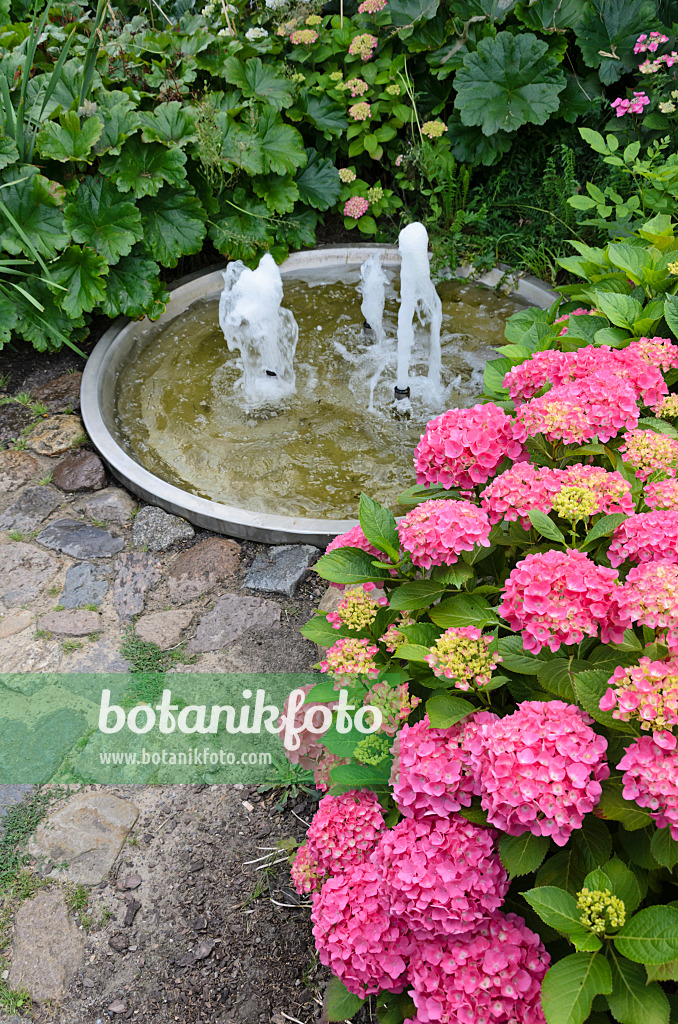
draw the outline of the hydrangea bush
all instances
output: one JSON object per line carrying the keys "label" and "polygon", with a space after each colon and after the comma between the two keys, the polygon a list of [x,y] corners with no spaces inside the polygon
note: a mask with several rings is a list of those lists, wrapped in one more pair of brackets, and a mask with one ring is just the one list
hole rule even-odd
{"label": "hydrangea bush", "polygon": [[[670,1024],[678,1010],[678,713],[678,484],[675,386],[678,380],[678,346],[670,337],[670,299],[665,297],[666,264],[657,260],[653,294],[626,282],[626,267],[572,289],[564,306],[519,312],[506,324],[507,345],[486,369],[486,393],[474,408],[446,411],[428,423],[414,456],[417,484],[401,495],[401,518],[363,494],[357,526],[331,543],[315,569],[336,588],[337,610],[315,615],[302,632],[327,650],[306,702],[331,709],[343,687],[352,705],[385,708],[383,724],[374,736],[340,731],[328,715],[323,733],[301,738],[306,750],[322,751],[317,775],[326,794],[292,868],[295,885],[310,900],[318,955],[334,974],[326,996],[326,1019],[347,1020],[373,995],[380,1024]],[[646,225],[662,254],[674,246],[671,226]],[[632,248],[639,268],[645,248]]]}

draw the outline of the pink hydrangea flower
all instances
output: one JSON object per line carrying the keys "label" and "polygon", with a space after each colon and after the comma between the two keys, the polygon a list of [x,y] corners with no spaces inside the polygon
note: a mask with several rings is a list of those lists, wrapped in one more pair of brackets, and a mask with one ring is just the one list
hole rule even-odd
{"label": "pink hydrangea flower", "polygon": [[314,772],[314,783],[317,789],[322,792],[327,792],[331,785],[331,771],[336,767],[348,764],[350,760],[334,754],[325,748],[323,748],[322,753],[315,765]]}
{"label": "pink hydrangea flower", "polygon": [[649,508],[656,510],[678,511],[678,479],[666,479],[647,484],[645,487],[643,495],[645,502]]}
{"label": "pink hydrangea flower", "polygon": [[543,396],[534,398],[518,408],[516,416],[530,437],[540,432],[553,441],[561,441],[580,444],[597,438],[603,444],[623,429],[628,430],[637,426],[639,417],[634,388],[626,381],[605,369],[572,383],[555,386]]}
{"label": "pink hydrangea flower", "polygon": [[359,101],[349,107],[348,112],[353,119],[357,121],[363,121],[368,120],[371,116],[371,108],[370,103],[363,101]]}
{"label": "pink hydrangea flower", "polygon": [[325,881],[319,894],[314,898],[312,914],[314,940],[322,964],[329,967],[351,992],[361,997],[382,990],[401,992],[407,984],[407,964],[415,946],[404,927],[392,913],[383,885],[381,871],[374,864],[363,862]]}
{"label": "pink hydrangea flower", "polygon": [[559,477],[563,486],[584,488],[596,496],[595,512],[608,514],[619,512],[629,515],[633,514],[635,508],[630,483],[617,471],[609,472],[600,467],[578,464],[574,464],[565,469]]}
{"label": "pink hydrangea flower", "polygon": [[678,367],[678,346],[669,339],[657,336],[650,338],[644,336],[629,344],[626,351],[636,353],[642,358],[665,372],[672,368]]}
{"label": "pink hydrangea flower", "polygon": [[457,487],[468,490],[487,481],[506,457],[514,461],[523,456],[524,451],[522,443],[526,436],[524,429],[492,402],[467,409],[452,409],[430,421],[415,451],[414,460],[417,484],[439,484],[447,488]]}
{"label": "pink hydrangea flower", "polygon": [[518,403],[530,400],[546,385],[554,382],[554,378],[564,375],[564,368],[573,360],[573,353],[565,353],[558,350],[549,349],[534,354],[531,358],[518,365],[511,368],[504,377],[503,386],[509,393],[514,402]]}
{"label": "pink hydrangea flower", "polygon": [[387,0],[362,0],[358,8],[359,13],[375,14],[387,7]]}
{"label": "pink hydrangea flower", "polygon": [[316,30],[309,28],[299,29],[291,33],[290,40],[294,45],[312,45],[318,38],[318,33]]}
{"label": "pink hydrangea flower", "polygon": [[354,547],[365,551],[376,559],[383,559],[383,554],[367,540],[364,533],[358,524],[349,531],[334,538],[327,546],[326,553],[344,547]]}
{"label": "pink hydrangea flower", "polygon": [[492,831],[475,825],[458,815],[448,817],[404,818],[393,829],[383,832],[371,860],[382,874],[383,890],[390,903],[391,914],[414,939],[440,938],[473,932],[483,920],[501,906],[509,885],[507,874],[495,850]]}
{"label": "pink hydrangea flower", "polygon": [[452,627],[446,630],[430,649],[425,658],[435,676],[452,680],[456,689],[466,691],[471,687],[480,687],[490,682],[492,672],[503,659],[496,653],[489,653],[488,648],[494,641],[494,636],[483,636],[482,631],[475,627]]}
{"label": "pink hydrangea flower", "polygon": [[359,55],[363,61],[369,60],[377,46],[377,37],[368,33],[364,33],[354,37],[349,47],[349,54],[354,56]]}
{"label": "pink hydrangea flower", "polygon": [[662,399],[661,403],[655,408],[655,415],[660,418],[669,419],[674,419],[678,418],[678,395],[671,394]]}
{"label": "pink hydrangea flower", "polygon": [[[648,657],[641,657],[637,666],[628,667],[618,665],[609,681],[609,688],[599,702],[601,710],[612,711],[613,718],[626,722],[633,720],[639,721],[642,729],[663,732],[678,724],[678,662],[675,658],[664,661],[652,660]],[[673,736],[654,739],[662,746],[675,747],[677,742]]]}
{"label": "pink hydrangea flower", "polygon": [[[325,730],[321,728],[329,710],[329,704],[321,702],[315,702],[308,704],[304,704],[295,712],[294,727],[298,732],[300,743],[299,748],[292,750],[285,749],[285,755],[290,762],[311,770],[315,768],[318,759],[324,749],[321,743],[321,738]],[[281,740],[285,732],[285,722],[289,713],[290,695],[285,702],[279,733]],[[301,728],[310,710],[311,712],[311,722],[319,728],[319,732]],[[302,688],[306,697],[314,687],[315,683],[310,683]],[[326,728],[332,723],[330,719]]]}
{"label": "pink hydrangea flower", "polygon": [[374,660],[374,655],[378,653],[378,648],[368,640],[349,637],[340,639],[327,650],[325,659],[320,662],[320,668],[321,672],[333,674],[335,681],[335,688],[342,683],[348,685],[355,682],[360,677],[377,678],[379,670]]}
{"label": "pink hydrangea flower", "polygon": [[344,216],[357,220],[361,218],[366,213],[369,208],[369,202],[366,198],[358,196],[354,196],[346,201],[343,210]]}
{"label": "pink hydrangea flower", "polygon": [[678,562],[678,512],[642,512],[637,515],[631,516],[618,526],[612,535],[612,541],[607,553],[611,565],[621,565],[627,558],[633,562]]}
{"label": "pink hydrangea flower", "polygon": [[383,722],[379,732],[392,737],[420,702],[420,698],[410,693],[406,682],[392,687],[387,682],[377,682],[371,686],[363,702],[364,706],[369,706],[377,708],[382,712]]}
{"label": "pink hydrangea flower", "polygon": [[292,869],[292,878],[299,893],[315,891],[326,878],[335,876],[368,859],[376,846],[378,837],[385,827],[382,811],[375,793],[366,790],[348,792],[337,796],[327,795],[321,800],[307,833],[306,843],[299,850]]}
{"label": "pink hydrangea flower", "polygon": [[471,769],[471,760],[466,746],[483,724],[494,720],[496,716],[488,712],[477,712],[458,724],[446,729],[431,729],[428,716],[413,725],[405,725],[398,735],[391,781],[394,798],[402,814],[406,817],[422,818],[428,816],[445,817],[471,804],[473,795],[480,795],[479,785]]}
{"label": "pink hydrangea flower", "polygon": [[624,773],[622,778],[624,799],[634,801],[641,807],[647,809],[659,828],[670,828],[672,838],[678,842],[678,747],[667,751],[647,735],[635,740],[628,748],[618,766]]}
{"label": "pink hydrangea flower", "polygon": [[668,36],[657,31],[652,31],[649,35],[644,33],[639,36],[634,46],[634,54],[642,53],[648,51],[655,52],[661,44],[668,42]]}
{"label": "pink hydrangea flower", "polygon": [[486,513],[470,502],[444,499],[426,501],[409,512],[398,524],[398,534],[402,548],[410,554],[414,565],[428,569],[435,565],[453,565],[462,551],[472,551],[475,544],[490,547],[489,536],[491,527]]}
{"label": "pink hydrangea flower", "polygon": [[659,635],[667,645],[670,651],[678,650],[678,565],[671,561],[665,560],[644,563],[631,569],[624,584],[619,591],[619,598],[622,615],[634,622],[658,630]]}
{"label": "pink hydrangea flower", "polygon": [[379,608],[388,605],[388,599],[376,587],[374,583],[367,583],[355,588],[347,588],[338,603],[336,610],[327,614],[327,621],[331,623],[334,629],[339,629],[343,625],[350,630],[361,631],[369,627],[376,617]]}
{"label": "pink hydrangea flower", "polygon": [[345,88],[348,89],[352,97],[364,95],[368,90],[369,86],[365,81],[357,78],[353,78],[345,81]]}
{"label": "pink hydrangea flower", "polygon": [[545,645],[554,653],[563,644],[579,643],[585,635],[596,636],[600,628],[603,643],[620,642],[629,619],[620,605],[621,591],[617,583],[617,571],[596,565],[585,553],[574,550],[562,551],[551,550],[529,554],[515,566],[508,578],[498,610],[514,630],[521,631],[524,648],[537,654]]}
{"label": "pink hydrangea flower", "polygon": [[445,941],[418,943],[410,965],[412,995],[417,1012],[416,1019],[407,1019],[405,1024],[546,1024],[541,1004],[541,985],[550,963],[550,957],[537,934],[528,929],[523,919],[512,913],[504,914],[498,911],[484,921],[473,933]]}
{"label": "pink hydrangea flower", "polygon": [[609,776],[609,768],[605,759],[607,740],[590,729],[591,718],[576,706],[555,700],[522,702],[512,715],[483,724],[467,745],[481,787],[481,805],[488,815],[488,822],[510,835],[517,836],[529,831],[538,836],[550,836],[559,847],[566,844],[573,830],[581,828],[585,816],[597,805],[602,791],[601,782]]}
{"label": "pink hydrangea flower", "polygon": [[481,503],[492,525],[504,521],[519,521],[525,530],[532,528],[527,513],[536,509],[548,513],[552,507],[552,500],[562,487],[561,472],[545,467],[536,467],[529,463],[517,463],[494,479],[481,494]]}
{"label": "pink hydrangea flower", "polygon": [[651,430],[635,429],[627,433],[619,450],[624,457],[624,461],[631,465],[635,470],[636,477],[645,480],[658,471],[670,477],[676,477],[676,467],[678,460],[678,440],[661,433],[657,433]]}

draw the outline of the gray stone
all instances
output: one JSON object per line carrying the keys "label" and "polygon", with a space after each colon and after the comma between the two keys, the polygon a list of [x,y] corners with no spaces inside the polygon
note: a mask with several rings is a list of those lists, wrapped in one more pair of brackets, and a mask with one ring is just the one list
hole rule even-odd
{"label": "gray stone", "polygon": [[128,620],[143,610],[147,592],[160,581],[162,574],[162,566],[160,560],[146,552],[130,552],[120,555],[117,564],[118,571],[113,587],[113,605],[122,621]]}
{"label": "gray stone", "polygon": [[[29,854],[43,862],[51,861],[55,866],[50,874],[62,881],[70,881],[77,884],[92,885],[102,881],[112,866],[138,815],[138,810],[133,804],[102,790],[92,792],[81,792],[68,799],[67,803],[41,823],[29,843]],[[67,867],[61,871],[58,866],[65,863]]]}
{"label": "gray stone", "polygon": [[125,491],[119,488],[109,487],[95,494],[81,498],[73,504],[77,510],[89,518],[108,525],[129,526],[132,520],[132,514],[138,506],[134,498]]}
{"label": "gray stone", "polygon": [[205,614],[199,622],[195,637],[190,644],[191,653],[200,653],[214,651],[226,646],[247,632],[252,631],[257,632],[280,628],[281,606],[276,602],[259,598],[254,598],[231,593],[223,596],[217,601],[213,609]]}
{"label": "gray stone", "polygon": [[74,565],[68,569],[63,590],[59,598],[58,603],[67,609],[80,608],[86,605],[101,605],[109,589],[109,571],[106,567],[88,562],[82,562]]}
{"label": "gray stone", "polygon": [[132,670],[132,664],[122,657],[119,650],[121,638],[112,638],[104,635],[100,640],[88,644],[82,649],[74,651],[62,657],[61,665],[62,671],[88,673],[126,673]]}
{"label": "gray stone", "polygon": [[327,613],[336,611],[339,603],[344,595],[344,587],[329,586],[318,605],[318,611]]}
{"label": "gray stone", "polygon": [[14,530],[22,532],[31,532],[59,506],[63,500],[63,496],[56,488],[49,486],[33,486],[25,489],[22,493],[0,516],[0,529],[7,531]]}
{"label": "gray stone", "polygon": [[212,591],[236,573],[240,563],[240,547],[235,542],[221,538],[213,537],[205,540],[180,553],[170,567],[167,575],[171,599],[174,603],[183,604]]}
{"label": "gray stone", "polygon": [[37,537],[37,541],[46,547],[61,551],[75,558],[108,557],[121,551],[125,544],[122,538],[106,530],[74,520],[59,519],[47,526]]}
{"label": "gray stone", "polygon": [[106,473],[102,462],[94,452],[84,449],[69,452],[59,463],[52,474],[52,483],[63,491],[71,492],[94,491],[102,489],[106,483]]}
{"label": "gray stone", "polygon": [[89,610],[61,610],[49,612],[39,618],[38,625],[40,630],[60,635],[75,636],[85,636],[98,632],[101,627],[101,616],[96,612]]}
{"label": "gray stone", "polygon": [[23,542],[10,542],[0,547],[0,564],[2,568],[0,575],[0,601],[7,607],[15,607],[28,603],[36,598],[42,589],[47,585],[57,572],[59,567],[58,562],[46,552]]}
{"label": "gray stone", "polygon": [[17,634],[27,629],[33,620],[33,614],[28,610],[4,616],[0,616],[0,640]]}
{"label": "gray stone", "polygon": [[194,528],[182,518],[169,514],[159,508],[152,506],[145,506],[134,518],[132,533],[134,545],[138,547],[146,547],[152,551],[160,551],[179,541],[189,539],[194,536]]}
{"label": "gray stone", "polygon": [[9,978],[10,988],[24,988],[35,1002],[58,1001],[66,995],[70,981],[80,966],[84,951],[84,936],[69,914],[61,892],[57,889],[50,888],[39,892],[31,899],[24,902],[17,911],[14,926],[14,937]]}
{"label": "gray stone", "polygon": [[194,613],[189,610],[175,610],[173,611],[162,611],[149,613],[141,617],[135,624],[135,631],[139,638],[145,641],[154,643],[164,651],[177,646],[181,641],[183,632],[190,624]]}
{"label": "gray stone", "polygon": [[74,412],[78,412],[80,407],[80,391],[82,372],[65,373],[50,381],[36,388],[31,389],[31,396],[33,400],[46,406],[50,412],[62,412],[68,409]]}
{"label": "gray stone", "polygon": [[320,554],[319,549],[308,545],[283,545],[269,548],[258,553],[245,579],[245,586],[250,589],[279,593],[292,597],[301,580],[307,575],[311,566]]}
{"label": "gray stone", "polygon": [[84,436],[84,428],[82,422],[78,416],[70,415],[56,415],[40,421],[29,434],[26,440],[27,447],[39,454],[53,457],[63,454],[72,448],[73,444],[80,438]]}
{"label": "gray stone", "polygon": [[15,450],[0,452],[0,494],[14,491],[39,476],[40,472],[40,465],[35,457],[28,452],[20,450],[16,451]]}

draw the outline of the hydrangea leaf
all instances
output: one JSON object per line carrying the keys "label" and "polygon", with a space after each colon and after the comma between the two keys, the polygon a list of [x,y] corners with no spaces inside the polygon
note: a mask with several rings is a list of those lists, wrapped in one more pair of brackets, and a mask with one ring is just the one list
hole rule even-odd
{"label": "hydrangea leaf", "polygon": [[142,221],[144,243],[151,255],[164,267],[175,267],[181,255],[188,255],[199,251],[206,233],[205,224],[206,214],[198,199],[189,191],[178,191],[165,186],[157,196],[145,196],[139,203]]}
{"label": "hydrangea leaf", "polygon": [[334,205],[339,200],[342,187],[338,172],[332,161],[326,157],[322,157],[315,149],[307,149],[308,160],[306,166],[297,176],[296,180],[301,201],[319,210],[323,211]]}
{"label": "hydrangea leaf", "polygon": [[295,203],[299,198],[299,190],[297,184],[290,175],[283,176],[271,174],[263,177],[258,177],[253,180],[252,186],[256,195],[264,200],[269,211],[280,214],[291,212],[294,208]]}
{"label": "hydrangea leaf", "polygon": [[103,122],[96,116],[83,119],[82,126],[79,116],[73,111],[68,111],[59,117],[59,125],[52,121],[46,122],[37,134],[36,141],[36,148],[45,159],[53,159],[60,162],[77,161],[92,162],[96,154],[92,151],[103,130]]}
{"label": "hydrangea leaf", "polygon": [[142,317],[155,299],[153,283],[160,271],[158,264],[148,258],[139,256],[125,256],[115,265],[110,268],[106,283],[106,292],[102,307],[104,313],[111,318],[122,315],[134,318]]}
{"label": "hydrangea leaf", "polygon": [[529,903],[544,922],[555,929],[566,934],[581,927],[581,914],[578,910],[575,897],[566,891],[554,886],[540,886],[522,893],[523,897]]}
{"label": "hydrangea leaf", "polygon": [[349,1020],[359,1011],[365,1000],[349,992],[339,978],[332,977],[325,991],[324,1000],[324,1014],[328,1022],[337,1022]]}
{"label": "hydrangea leaf", "polygon": [[[426,709],[432,728],[448,728],[460,721],[476,710],[473,704],[461,698],[445,693],[432,696],[426,703]],[[397,649],[402,650],[405,644]],[[427,649],[421,649],[429,653]]]}
{"label": "hydrangea leaf", "polygon": [[[63,187],[39,174],[35,167],[25,166],[20,169],[15,167],[8,174],[6,183],[1,192],[0,198],[19,225],[31,246],[44,258],[51,259],[69,243],[70,239],[61,205],[64,193]],[[24,254],[32,258],[33,254],[22,238],[0,211],[0,225],[3,229],[0,238],[0,245],[7,252],[13,255]]]}
{"label": "hydrangea leaf", "polygon": [[231,56],[224,62],[222,75],[225,81],[240,88],[245,97],[266,102],[279,111],[291,105],[295,89],[294,83],[275,72],[270,64],[264,65],[258,57],[243,62],[238,56]]}
{"label": "hydrangea leaf", "polygon": [[195,114],[178,100],[157,105],[152,112],[143,112],[138,116],[142,129],[142,139],[146,142],[158,142],[168,145],[182,146],[197,138],[195,131]]}
{"label": "hydrangea leaf", "polygon": [[403,584],[391,593],[390,608],[394,610],[411,611],[429,607],[445,593],[445,585],[432,580],[420,580]]}
{"label": "hydrangea leaf", "polygon": [[619,80],[622,75],[636,68],[639,62],[633,52],[634,45],[639,34],[658,27],[656,5],[650,0],[591,0],[581,21],[575,25],[576,38],[586,64],[590,67],[599,69],[598,73],[603,85],[609,85]]}
{"label": "hydrangea leaf", "polygon": [[652,855],[656,861],[671,872],[678,863],[678,843],[671,837],[671,828],[658,828],[652,838]]}
{"label": "hydrangea leaf", "polygon": [[187,157],[178,146],[170,149],[158,143],[143,143],[139,138],[133,137],[126,142],[119,157],[115,158],[108,156],[104,157],[101,163],[101,170],[115,182],[120,192],[131,192],[135,199],[145,196],[156,196],[165,183],[179,187],[183,186],[186,176],[185,165]]}
{"label": "hydrangea leaf", "polygon": [[542,983],[542,1004],[547,1024],[583,1024],[589,1015],[595,995],[610,993],[612,989],[612,980],[610,967],[606,959],[600,953],[575,953],[556,962],[548,971]]}
{"label": "hydrangea leaf", "polygon": [[614,939],[615,947],[621,955],[639,964],[663,964],[678,958],[678,909],[670,906],[652,906],[641,910],[631,917],[617,933]]}
{"label": "hydrangea leaf", "polygon": [[88,312],[103,302],[105,294],[105,275],[109,272],[105,258],[90,248],[71,244],[50,268],[52,280],[67,290],[55,292],[61,309],[71,317],[77,317],[83,312]]}
{"label": "hydrangea leaf", "polygon": [[324,615],[316,615],[300,629],[303,636],[320,646],[326,647],[330,647],[342,636],[347,636],[351,634],[344,628],[336,629],[329,623]]}
{"label": "hydrangea leaf", "polygon": [[550,838],[542,836],[535,836],[529,831],[520,836],[502,835],[498,843],[498,847],[502,863],[511,877],[530,874],[539,868],[545,857],[550,845]]}
{"label": "hydrangea leaf", "polygon": [[612,973],[612,991],[608,996],[608,1003],[614,1017],[619,1024],[668,1024],[670,1015],[669,1001],[659,985],[655,982],[649,984],[644,967],[620,957],[612,956],[610,962]]}
{"label": "hydrangea leaf", "polygon": [[141,217],[135,204],[123,199],[113,185],[105,178],[86,177],[79,184],[73,199],[65,208],[66,224],[75,242],[88,245],[103,256],[109,264],[116,263],[121,256],[127,256],[135,243],[142,238]]}
{"label": "hydrangea leaf", "polygon": [[555,58],[548,55],[548,44],[531,33],[525,33],[515,36],[508,32],[499,32],[496,37],[483,39],[475,52],[468,54],[455,79],[456,94],[455,107],[459,110],[463,125],[480,127],[484,135],[492,136],[499,131],[513,132],[525,123],[543,124],[558,109],[560,94],[565,87],[565,77]]}
{"label": "hydrangea leaf", "polygon": [[334,550],[320,557],[314,566],[314,570],[322,578],[334,583],[349,584],[359,584],[389,577],[388,571],[374,566],[372,555],[360,549],[351,547],[342,547]]}

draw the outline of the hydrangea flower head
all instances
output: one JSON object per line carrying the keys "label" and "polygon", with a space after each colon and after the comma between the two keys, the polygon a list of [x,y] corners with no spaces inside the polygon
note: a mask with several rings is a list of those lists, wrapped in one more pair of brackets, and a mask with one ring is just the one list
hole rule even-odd
{"label": "hydrangea flower head", "polygon": [[[511,368],[504,377],[503,387],[507,389],[514,402],[518,403],[528,401],[532,398],[545,386],[552,383],[559,376],[564,377],[564,368],[573,361],[573,354],[553,349],[548,349],[534,354],[531,358],[518,365]],[[569,319],[569,316],[560,319]]]}
{"label": "hydrangea flower head", "polygon": [[488,651],[489,646],[493,643],[494,637],[485,635],[476,627],[451,627],[434,643],[425,659],[436,676],[452,680],[456,688],[464,691],[486,685],[490,680],[492,672],[502,660],[499,655]]}
{"label": "hydrangea flower head", "polygon": [[648,507],[654,510],[678,511],[678,479],[672,478],[649,483],[645,486],[643,495],[644,500]]}
{"label": "hydrangea flower head", "polygon": [[585,553],[574,550],[563,551],[550,550],[529,554],[517,564],[508,577],[498,611],[509,623],[514,630],[521,631],[524,648],[536,654],[545,646],[555,653],[562,644],[579,643],[586,635],[595,636],[600,628],[603,643],[620,642],[630,619],[620,604],[621,590],[617,583],[617,571],[596,565]]}
{"label": "hydrangea flower head", "polygon": [[375,14],[387,7],[387,0],[362,0],[358,8],[358,13]]}
{"label": "hydrangea flower head", "polygon": [[630,343],[625,351],[636,353],[641,357],[664,372],[672,368],[678,367],[678,346],[669,339],[657,336],[650,338],[644,336],[635,341]]}
{"label": "hydrangea flower head", "polygon": [[349,168],[341,168],[338,172],[340,180],[345,184],[349,184],[356,179],[356,172]]}
{"label": "hydrangea flower head", "polygon": [[648,37],[647,33],[640,34],[634,46],[634,54],[642,53],[648,51],[655,52],[661,44],[668,42],[668,36],[657,31],[651,31]]}
{"label": "hydrangea flower head", "polygon": [[614,530],[608,553],[608,557],[612,566],[618,566],[627,559],[636,562],[669,561],[678,561],[678,511],[654,511],[647,513],[633,514]]}
{"label": "hydrangea flower head", "polygon": [[593,731],[589,725],[593,720],[576,706],[554,701],[524,701],[513,714],[482,725],[468,744],[472,765],[477,770],[481,791],[481,805],[488,813],[488,823],[511,835],[517,836],[529,831],[538,836],[550,836],[559,847],[565,845],[573,831],[582,827],[584,817],[597,805],[602,791],[601,782],[609,776],[609,768],[605,759],[607,740]]}
{"label": "hydrangea flower head", "polygon": [[484,483],[494,474],[505,457],[514,461],[523,455],[524,430],[501,409],[492,403],[465,409],[452,409],[430,421],[415,451],[414,460],[417,484],[439,484],[447,488],[458,487],[467,490]]}
{"label": "hydrangea flower head", "polygon": [[349,47],[349,54],[353,56],[360,56],[363,61],[369,60],[377,45],[377,37],[368,33],[363,33],[354,37]]}
{"label": "hydrangea flower head", "polygon": [[358,121],[363,121],[368,120],[371,116],[371,107],[369,103],[365,101],[360,101],[350,106],[348,110],[349,116]]}
{"label": "hydrangea flower head", "polygon": [[626,918],[626,910],[624,902],[617,897],[612,895],[609,888],[602,890],[590,890],[585,886],[577,895],[577,908],[581,913],[580,921],[585,928],[600,936],[611,930],[617,930],[624,925]]}
{"label": "hydrangea flower head", "polygon": [[611,102],[611,106],[615,111],[618,118],[623,116],[630,112],[633,113],[642,113],[644,107],[650,103],[650,100],[644,91],[634,91],[632,100],[620,97]]}
{"label": "hydrangea flower head", "polygon": [[409,512],[398,524],[398,534],[402,548],[410,554],[414,565],[424,568],[445,564],[450,565],[457,563],[460,552],[473,550],[475,543],[489,548],[490,523],[485,512],[470,502],[444,499],[426,501]]}
{"label": "hydrangea flower head", "polygon": [[339,629],[342,625],[351,630],[359,632],[369,627],[376,617],[379,608],[388,605],[388,599],[383,595],[383,591],[377,591],[374,583],[369,583],[353,588],[347,588],[338,603],[336,611],[328,613],[327,620],[335,629]]}
{"label": "hydrangea flower head", "polygon": [[575,464],[562,471],[557,471],[564,487],[584,488],[595,497],[594,512],[608,514],[619,512],[629,515],[634,513],[634,503],[630,483],[617,471],[609,472],[600,467]]}
{"label": "hydrangea flower head", "polygon": [[550,958],[538,935],[531,931],[520,916],[497,911],[480,924],[476,931],[450,940],[417,944],[410,968],[412,995],[417,1012],[416,1019],[407,1019],[404,1024],[529,1024],[546,1024],[540,1001],[542,982],[550,963]]}
{"label": "hydrangea flower head", "polygon": [[[609,688],[599,702],[601,710],[612,711],[613,718],[626,722],[633,720],[640,722],[641,730],[659,732],[669,730],[678,723],[678,662],[675,658],[664,661],[652,660],[648,657],[641,657],[637,666],[626,667],[618,665],[609,681]],[[677,744],[672,736],[668,743],[671,748]],[[665,745],[668,739],[659,739],[660,745]]]}
{"label": "hydrangea flower head", "polygon": [[441,137],[447,129],[447,127],[445,123],[439,119],[434,119],[436,120],[427,121],[422,125],[421,130],[422,134],[431,139],[435,139]]}
{"label": "hydrangea flower head", "polygon": [[473,932],[484,919],[500,907],[508,889],[508,876],[494,848],[494,838],[491,830],[477,826],[457,814],[448,817],[404,818],[393,829],[383,832],[372,856],[372,863],[382,871],[384,893],[389,899],[392,915],[415,939],[440,938]]}
{"label": "hydrangea flower head", "polygon": [[366,213],[369,208],[369,200],[363,197],[355,196],[345,202],[343,211],[344,215],[353,219],[358,220]]}
{"label": "hydrangea flower head", "polygon": [[[329,714],[329,704],[322,702],[315,702],[311,704],[304,704],[295,711],[294,727],[298,734],[300,743],[299,747],[293,750],[285,749],[286,758],[292,763],[308,769],[315,769],[316,764],[324,749],[321,743],[321,739],[325,729],[321,728],[327,718],[327,729],[331,723],[331,713]],[[278,733],[281,739],[285,732],[285,724],[289,711],[291,694],[285,701],[280,727]],[[310,683],[302,688],[306,697],[314,687],[315,683]],[[302,728],[305,720],[321,731]]]}
{"label": "hydrangea flower head", "polygon": [[368,90],[369,86],[365,81],[357,78],[353,78],[348,80],[347,80],[345,84],[352,97],[364,95]]}
{"label": "hydrangea flower head", "polygon": [[553,508],[553,499],[562,487],[563,472],[545,467],[536,467],[526,462],[519,462],[500,474],[486,487],[481,496],[481,505],[493,525],[503,521],[519,521],[525,530],[532,528],[527,512],[537,509],[547,513]]}
{"label": "hydrangea flower head", "polygon": [[309,46],[318,40],[318,32],[311,28],[306,28],[293,31],[290,36],[290,41],[295,45],[302,45]]}
{"label": "hydrangea flower head", "polygon": [[[678,395],[670,394],[664,398],[655,410],[655,414],[658,418],[667,419],[674,419],[678,418]],[[678,261],[676,264],[676,272],[678,275]]]}
{"label": "hydrangea flower head", "polygon": [[641,807],[647,809],[659,828],[670,828],[672,838],[678,842],[678,747],[668,750],[658,745],[654,739],[644,735],[630,744],[618,766],[624,773],[622,778],[624,799],[634,801]]}
{"label": "hydrangea flower head", "polygon": [[407,982],[407,963],[413,949],[413,944],[404,927],[392,913],[383,887],[380,869],[364,861],[327,880],[314,900],[312,913],[313,933],[321,962],[340,978],[349,991],[361,997],[384,989],[391,992],[403,991]]}
{"label": "hydrangea flower head", "polygon": [[383,718],[380,732],[392,737],[420,702],[420,698],[413,694],[409,693],[408,684],[404,683],[392,686],[385,682],[377,682],[371,686],[362,704],[377,708],[381,711]]}
{"label": "hydrangea flower head", "polygon": [[349,685],[362,676],[369,678],[377,678],[379,670],[374,660],[374,655],[378,653],[378,648],[368,640],[348,637],[340,639],[331,647],[327,650],[325,659],[320,662],[320,668],[321,672],[333,674],[335,681],[335,688],[343,683]]}
{"label": "hydrangea flower head", "polygon": [[552,441],[581,444],[597,437],[602,444],[618,434],[621,429],[628,430],[638,426],[639,413],[634,386],[604,368],[583,379],[555,386],[543,396],[534,398],[517,409],[516,417],[525,429],[528,437],[541,433]]}
{"label": "hydrangea flower head", "polygon": [[337,536],[327,545],[326,554],[339,548],[348,547],[354,547],[364,551],[371,555],[376,559],[383,558],[383,554],[373,545],[367,539],[361,527],[358,524],[345,533]]}
{"label": "hydrangea flower head", "polygon": [[671,561],[664,560],[644,563],[630,570],[624,584],[620,589],[620,605],[624,616],[639,624],[658,630],[660,635],[671,651],[678,650],[678,566]]}

